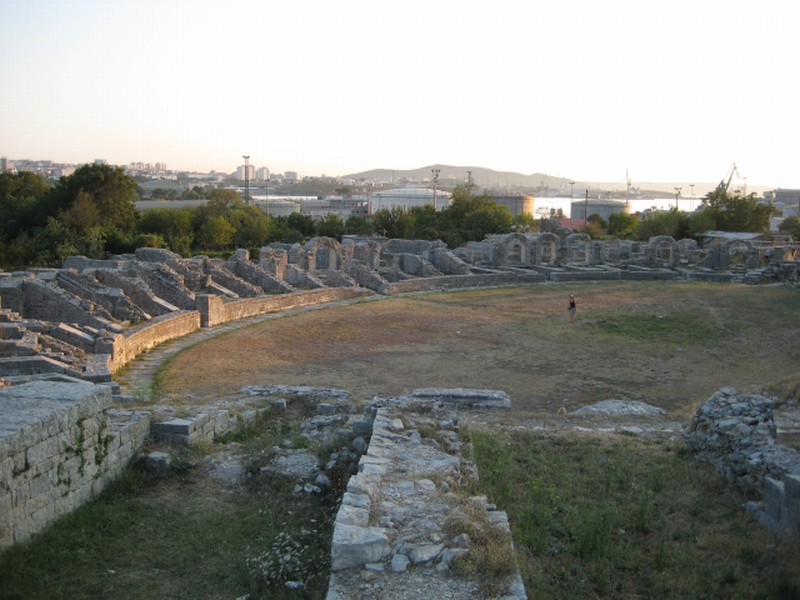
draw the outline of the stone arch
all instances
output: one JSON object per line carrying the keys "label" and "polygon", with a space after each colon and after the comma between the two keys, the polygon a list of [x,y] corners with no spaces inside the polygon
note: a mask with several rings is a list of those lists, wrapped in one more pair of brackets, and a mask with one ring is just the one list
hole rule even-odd
{"label": "stone arch", "polygon": [[673,237],[663,235],[650,238],[648,245],[651,252],[654,267],[666,267],[671,269],[675,267],[678,258],[677,243]]}
{"label": "stone arch", "polygon": [[592,264],[592,241],[590,236],[585,233],[573,233],[566,238],[565,247],[566,262],[588,265]]}
{"label": "stone arch", "polygon": [[559,237],[552,233],[546,232],[539,234],[535,239],[534,244],[535,248],[535,252],[533,260],[534,264],[545,264],[554,265],[558,263],[559,253],[561,246]]}
{"label": "stone arch", "polygon": [[497,248],[498,252],[498,264],[506,265],[515,264],[530,264],[530,254],[529,241],[523,234],[517,233],[510,233],[503,236],[500,241]]}
{"label": "stone arch", "polygon": [[334,271],[342,270],[344,261],[342,246],[337,240],[329,237],[315,237],[305,244],[305,249],[309,258],[309,272],[313,272],[319,268]]}
{"label": "stone arch", "polygon": [[751,241],[747,240],[736,240],[734,239],[725,241],[722,246],[722,253],[727,259],[728,268],[737,264],[742,264],[749,268],[757,268],[759,263],[752,258],[758,256],[758,251]]}

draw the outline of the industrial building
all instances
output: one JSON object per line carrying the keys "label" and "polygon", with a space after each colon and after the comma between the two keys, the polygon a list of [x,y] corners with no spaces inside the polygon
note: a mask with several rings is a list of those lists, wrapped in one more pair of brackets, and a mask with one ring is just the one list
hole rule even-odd
{"label": "industrial building", "polygon": [[612,213],[616,213],[629,212],[629,207],[626,201],[606,199],[590,199],[584,200],[573,200],[571,203],[571,219],[577,219],[584,220],[593,214],[597,214],[607,221]]}
{"label": "industrial building", "polygon": [[[420,207],[428,205],[434,205],[434,189],[430,188],[398,188],[376,192],[372,194],[371,207],[372,215],[380,210],[385,209],[391,210],[394,207],[399,207],[407,210],[416,206]],[[435,190],[435,210],[441,210],[449,206],[451,199],[451,193],[440,190]]]}

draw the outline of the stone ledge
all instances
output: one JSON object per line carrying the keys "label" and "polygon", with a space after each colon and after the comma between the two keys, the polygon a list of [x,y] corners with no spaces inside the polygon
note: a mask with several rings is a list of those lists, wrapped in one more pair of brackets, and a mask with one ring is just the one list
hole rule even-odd
{"label": "stone ledge", "polygon": [[[409,597],[482,597],[478,579],[453,574],[451,561],[469,554],[468,536],[447,534],[446,520],[469,518],[461,509],[469,505],[484,516],[488,525],[508,534],[508,544],[512,543],[506,514],[487,503],[485,497],[467,498],[461,489],[478,472],[472,462],[461,453],[462,443],[457,441],[460,419],[448,411],[450,406],[441,400],[442,396],[481,401],[490,398],[496,402],[508,400],[506,393],[481,390],[435,390],[419,390],[419,396],[374,398],[366,410],[374,419],[370,444],[359,462],[359,472],[350,479],[335,521],[331,551],[332,569],[326,600],[363,599],[385,596],[390,598]],[[527,599],[521,576],[517,573],[499,584],[505,588],[504,599],[515,600]],[[435,439],[422,437],[417,429],[436,430]],[[365,568],[370,574],[369,579],[360,577]]]}
{"label": "stone ledge", "polygon": [[423,388],[414,390],[410,396],[417,399],[437,400],[448,404],[473,408],[511,408],[511,400],[505,391],[469,389],[457,388],[453,389],[441,388]]}

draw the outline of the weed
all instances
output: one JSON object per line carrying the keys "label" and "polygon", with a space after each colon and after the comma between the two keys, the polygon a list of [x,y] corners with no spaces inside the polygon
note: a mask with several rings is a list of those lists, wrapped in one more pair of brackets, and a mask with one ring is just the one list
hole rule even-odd
{"label": "weed", "polygon": [[[713,598],[764,597],[763,590],[770,589],[772,598],[793,598],[800,579],[791,566],[800,561],[800,550],[776,544],[771,534],[757,525],[742,508],[743,498],[708,467],[677,451],[678,443],[666,448],[640,439],[617,436],[603,440],[574,438],[551,439],[534,433],[501,434],[473,429],[473,439],[483,492],[508,513],[515,544],[528,559],[521,573],[529,591],[538,597],[567,598],[599,597],[617,599],[630,597]],[[707,572],[709,563],[723,565],[716,573]]]}

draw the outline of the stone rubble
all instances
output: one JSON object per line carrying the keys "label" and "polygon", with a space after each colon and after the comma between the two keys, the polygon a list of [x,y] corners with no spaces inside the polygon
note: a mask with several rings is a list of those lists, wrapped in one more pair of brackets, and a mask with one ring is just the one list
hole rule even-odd
{"label": "stone rubble", "polygon": [[777,428],[774,416],[775,400],[759,395],[738,395],[733,388],[722,388],[699,406],[685,436],[687,449],[695,453],[698,459],[712,463],[730,482],[747,494],[761,496],[763,500],[748,502],[747,509],[761,524],[776,533],[796,540],[800,539],[800,453],[776,442]]}
{"label": "stone rubble", "polygon": [[[454,569],[453,562],[469,554],[470,536],[453,532],[453,522],[473,521],[472,527],[494,527],[504,532],[512,546],[507,517],[483,497],[468,498],[463,489],[477,478],[477,470],[470,457],[471,447],[459,441],[460,419],[443,401],[432,400],[424,392],[406,397],[375,397],[365,410],[373,418],[371,439],[367,451],[358,464],[358,473],[350,478],[335,522],[331,553],[332,569],[327,600],[379,598],[393,600],[415,597],[446,598],[489,598],[477,581]],[[496,583],[502,590],[501,598],[522,599],[527,597],[519,573]],[[495,393],[476,391],[471,396],[496,397]],[[462,395],[463,390],[454,390],[454,395]]]}

